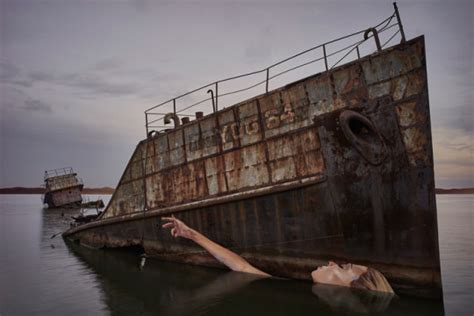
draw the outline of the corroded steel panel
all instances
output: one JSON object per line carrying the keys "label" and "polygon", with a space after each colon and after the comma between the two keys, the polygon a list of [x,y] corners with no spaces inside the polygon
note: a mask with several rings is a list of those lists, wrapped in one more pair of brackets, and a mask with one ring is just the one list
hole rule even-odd
{"label": "corroded steel panel", "polygon": [[154,167],[155,170],[161,170],[167,168],[171,165],[170,161],[170,157],[168,143],[168,137],[165,135],[161,135],[154,141],[155,143],[155,152],[154,163],[156,164]]}
{"label": "corroded steel panel", "polygon": [[202,146],[199,123],[195,122],[191,124],[187,124],[184,128],[184,135],[185,147],[187,155],[187,161],[192,161],[202,157],[203,152],[202,151]]}
{"label": "corroded steel panel", "polygon": [[238,131],[238,136],[242,145],[246,145],[255,143],[262,140],[262,133],[261,133],[259,112],[256,99],[252,101],[245,103],[237,107],[238,114],[239,118],[239,124],[235,127]]}
{"label": "corroded steel panel", "polygon": [[220,127],[219,134],[220,138],[219,138],[222,145],[223,150],[227,150],[235,148],[239,146],[239,138],[237,134],[238,129],[238,125],[235,119],[233,108],[229,108],[222,112],[218,113],[218,119]]}
{"label": "corroded steel panel", "polygon": [[292,103],[284,103],[281,92],[278,91],[274,93],[263,97],[259,99],[260,109],[263,116],[264,126],[264,134],[265,138],[268,138],[282,134],[295,129],[298,127],[296,123],[294,109]]}
{"label": "corroded steel panel", "polygon": [[70,204],[82,202],[81,187],[75,186],[77,187],[72,187],[48,193],[49,194],[52,201],[51,207],[53,206],[57,207]]}
{"label": "corroded steel panel", "polygon": [[163,187],[163,178],[160,173],[156,173],[146,178],[146,188],[147,204],[147,208],[157,208],[166,204],[165,194]]}
{"label": "corroded steel panel", "polygon": [[201,120],[199,124],[200,124],[201,133],[201,137],[200,141],[202,145],[202,156],[205,157],[218,153],[219,149],[219,137],[216,132],[217,128],[216,117],[212,117],[210,118]]}
{"label": "corroded steel panel", "polygon": [[225,173],[227,178],[229,191],[239,190],[244,188],[260,186],[269,183],[269,176],[267,167],[267,163],[265,155],[265,149],[263,143],[242,148],[241,150],[232,151],[228,153],[224,154],[225,168]]}
{"label": "corroded steel panel", "polygon": [[166,203],[170,204],[183,202],[185,200],[190,201],[202,198],[207,194],[207,190],[205,177],[204,164],[202,160],[196,162],[187,164],[179,168],[170,169],[163,174],[163,187]]}
{"label": "corroded steel panel", "polygon": [[316,129],[312,128],[298,133],[279,138],[275,138],[268,141],[268,148],[272,182],[278,182],[319,173],[323,171],[324,167],[324,163],[319,149],[320,145]]}
{"label": "corroded steel panel", "polygon": [[185,162],[185,153],[184,146],[183,131],[182,129],[179,129],[172,131],[167,134],[168,138],[169,150],[170,160],[170,164],[173,166],[181,164]]}
{"label": "corroded steel panel", "polygon": [[224,161],[223,157],[212,157],[205,160],[205,167],[207,180],[208,190],[210,195],[215,195],[227,192],[227,186],[225,176],[225,172]]}
{"label": "corroded steel panel", "polygon": [[105,218],[117,216],[122,215],[129,213],[138,212],[143,210],[145,201],[144,200],[144,185],[143,179],[140,179],[128,182],[119,185],[114,193],[113,200],[112,198],[107,207],[107,212],[104,212],[103,217]]}

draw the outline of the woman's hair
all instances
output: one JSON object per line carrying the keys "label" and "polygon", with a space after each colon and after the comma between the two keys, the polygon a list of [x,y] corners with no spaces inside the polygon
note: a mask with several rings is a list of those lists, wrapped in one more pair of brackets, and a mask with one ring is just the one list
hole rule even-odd
{"label": "woman's hair", "polygon": [[351,287],[388,293],[395,293],[387,280],[382,273],[374,269],[369,267],[366,272],[362,273],[359,278],[351,282]]}

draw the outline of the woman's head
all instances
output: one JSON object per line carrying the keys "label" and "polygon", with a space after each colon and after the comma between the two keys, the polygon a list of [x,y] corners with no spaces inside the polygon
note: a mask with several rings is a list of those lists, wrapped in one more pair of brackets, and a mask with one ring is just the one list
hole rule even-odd
{"label": "woman's head", "polygon": [[319,267],[311,273],[312,278],[315,283],[320,283],[337,285],[358,288],[389,293],[393,293],[393,290],[384,276],[377,270],[360,265],[350,264],[351,263],[339,265],[331,261],[330,261],[328,265]]}

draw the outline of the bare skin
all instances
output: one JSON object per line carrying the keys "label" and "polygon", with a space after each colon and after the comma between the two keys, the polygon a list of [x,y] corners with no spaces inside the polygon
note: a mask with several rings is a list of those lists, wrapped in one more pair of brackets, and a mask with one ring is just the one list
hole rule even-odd
{"label": "bare skin", "polygon": [[189,227],[181,221],[173,217],[162,217],[162,220],[168,222],[163,225],[163,228],[171,228],[171,235],[176,238],[179,237],[186,238],[194,241],[206,250],[219,261],[234,271],[250,273],[265,276],[270,276],[270,275],[250,265],[244,258],[224,247],[214,242],[195,230]]}
{"label": "bare skin", "polygon": [[[176,238],[180,237],[192,240],[205,249],[219,261],[234,271],[250,273],[265,276],[270,276],[270,275],[254,267],[243,258],[237,254],[207,238],[207,237],[195,230],[189,227],[184,223],[174,217],[162,217],[162,220],[166,222],[162,227],[171,229],[171,235]],[[314,283],[320,283],[344,286],[350,287],[351,282],[359,278],[361,274],[367,271],[367,267],[362,265],[348,264],[339,265],[335,262],[329,261],[328,265],[319,267],[310,274]]]}

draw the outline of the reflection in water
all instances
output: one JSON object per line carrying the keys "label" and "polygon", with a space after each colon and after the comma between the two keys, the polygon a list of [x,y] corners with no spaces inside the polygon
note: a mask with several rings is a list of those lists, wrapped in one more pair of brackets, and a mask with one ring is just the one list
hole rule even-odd
{"label": "reflection in water", "polygon": [[[102,315],[106,314],[131,315],[254,315],[359,315],[363,314],[380,315],[442,315],[442,304],[436,302],[404,297],[387,299],[374,297],[366,292],[361,293],[350,289],[275,278],[261,279],[251,275],[201,267],[163,262],[140,256],[142,252],[131,252],[112,250],[96,250],[65,242],[60,236],[50,238],[55,234],[68,228],[71,216],[77,215],[77,210],[42,210],[38,195],[25,196],[0,196],[0,315]],[[456,303],[449,306],[452,310],[462,311],[451,315],[463,315],[469,309],[466,297],[472,292],[472,285],[461,266],[465,262],[461,260],[469,250],[469,241],[459,237],[467,234],[451,222],[457,218],[463,223],[470,223],[471,217],[453,217],[451,211],[449,219],[443,218],[441,223],[447,223],[441,235],[442,249],[458,249],[453,253],[446,251],[442,254],[444,272],[443,281],[447,302],[458,299]],[[457,207],[468,215],[472,208]]]}
{"label": "reflection in water", "polygon": [[370,291],[365,291],[353,288],[343,288],[331,285],[317,284],[312,285],[312,292],[324,303],[338,310],[345,311],[350,311],[358,313],[379,313],[387,310],[392,300],[396,298],[395,294]]}
{"label": "reflection in water", "polygon": [[111,312],[123,314],[198,315],[236,315],[260,313],[266,315],[312,314],[319,313],[323,315],[358,314],[369,314],[442,315],[442,304],[431,301],[417,300],[406,298],[401,299],[390,295],[374,293],[342,287],[322,285],[311,285],[310,283],[264,277],[243,273],[159,261],[148,258],[143,269],[141,253],[119,250],[99,250],[82,247],[75,243],[67,242],[69,249],[98,275],[108,308]]}

